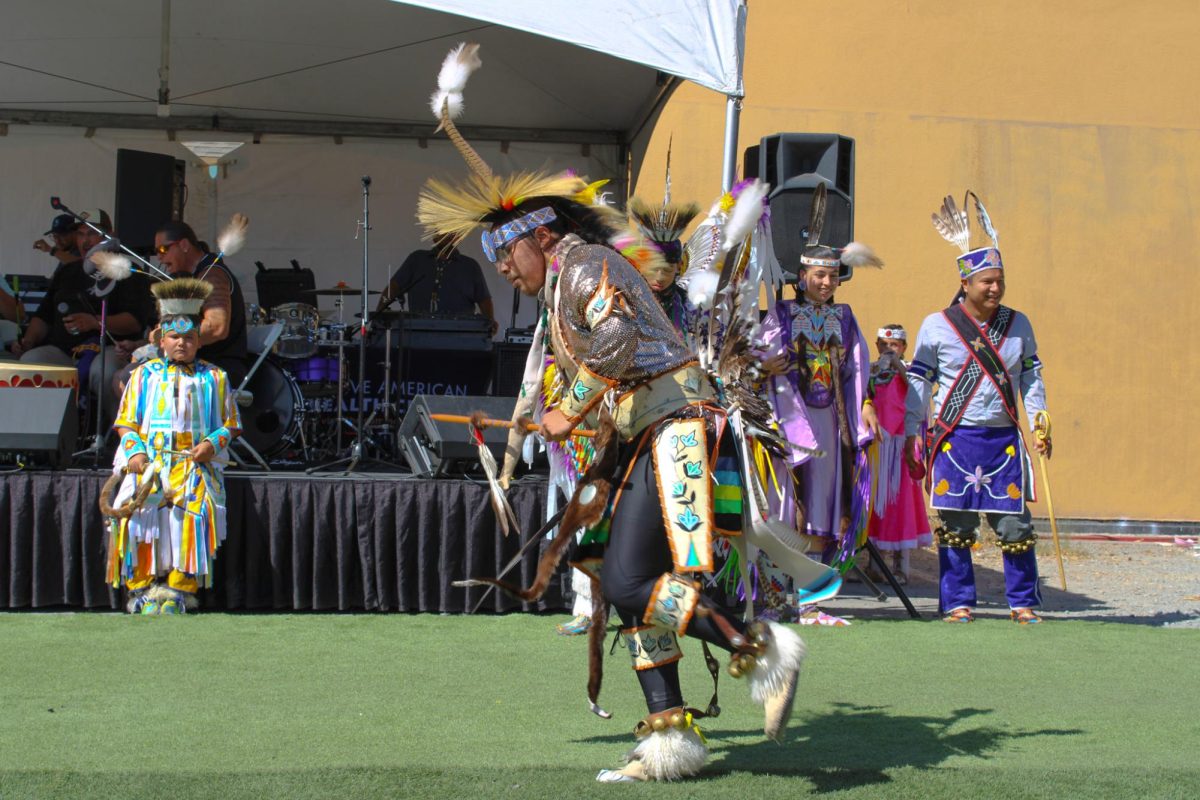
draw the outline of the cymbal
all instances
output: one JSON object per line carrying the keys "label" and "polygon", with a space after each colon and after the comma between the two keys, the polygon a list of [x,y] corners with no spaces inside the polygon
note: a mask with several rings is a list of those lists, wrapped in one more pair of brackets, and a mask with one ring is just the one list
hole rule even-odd
{"label": "cymbal", "polygon": [[[361,294],[362,290],[348,286],[343,283],[340,283],[333,287],[324,289],[304,290],[301,293],[311,294],[319,296],[336,296],[357,295]],[[381,294],[381,291],[372,290],[368,290],[366,294],[375,295]]]}

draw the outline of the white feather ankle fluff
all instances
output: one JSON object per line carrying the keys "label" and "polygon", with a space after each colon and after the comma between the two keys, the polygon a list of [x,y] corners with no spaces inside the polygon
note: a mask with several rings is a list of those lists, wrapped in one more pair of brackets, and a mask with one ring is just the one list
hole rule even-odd
{"label": "white feather ankle fluff", "polygon": [[800,637],[792,630],[781,624],[769,622],[770,639],[765,653],[757,657],[756,664],[747,676],[752,699],[757,703],[762,704],[787,688],[788,683],[799,669],[806,655],[806,648]]}
{"label": "white feather ankle fluff", "polygon": [[798,682],[799,670],[807,650],[799,636],[784,626],[774,623],[769,623],[770,638],[764,653],[757,657],[755,666],[748,674],[752,699],[764,706],[764,734],[772,739],[781,740],[791,715]]}
{"label": "white feather ankle fluff", "polygon": [[708,749],[694,729],[677,730],[673,727],[660,732],[653,732],[641,739],[636,746],[627,756],[627,761],[640,761],[647,779],[654,780],[672,781],[692,776],[699,772],[707,759]]}

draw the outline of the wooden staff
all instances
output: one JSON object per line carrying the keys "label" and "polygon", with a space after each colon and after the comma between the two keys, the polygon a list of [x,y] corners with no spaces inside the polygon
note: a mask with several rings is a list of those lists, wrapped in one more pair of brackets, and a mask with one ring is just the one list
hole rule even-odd
{"label": "wooden staff", "polygon": [[[1057,523],[1053,508],[1052,498],[1047,470],[1046,455],[1039,452],[1039,462],[1043,488],[1046,496],[1048,514],[1050,521],[1057,562],[1061,588],[1066,592],[1067,586]],[[1049,414],[1043,410],[1035,413],[1034,435],[1037,440],[1043,443],[1050,439],[1051,424]]]}
{"label": "wooden staff", "polygon": [[[470,416],[436,413],[428,415],[435,421],[457,424],[474,425],[483,428],[501,428],[512,429],[516,427],[512,421],[488,418],[474,418]],[[573,430],[569,436],[590,437],[595,437],[596,432],[591,430]],[[525,422],[524,429],[529,432],[536,432],[541,430],[540,426],[530,422]]]}

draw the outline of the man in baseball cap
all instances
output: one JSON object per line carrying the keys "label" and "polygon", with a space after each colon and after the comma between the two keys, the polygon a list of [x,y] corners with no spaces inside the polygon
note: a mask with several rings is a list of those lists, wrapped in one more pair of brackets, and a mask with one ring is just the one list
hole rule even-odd
{"label": "man in baseball cap", "polygon": [[[75,234],[78,224],[74,217],[69,214],[61,214],[55,217],[49,230],[44,233],[43,237],[34,242],[33,248],[46,253],[54,257],[61,263],[68,263],[78,260],[79,256],[75,241]],[[44,237],[53,237],[53,244],[48,243]]]}

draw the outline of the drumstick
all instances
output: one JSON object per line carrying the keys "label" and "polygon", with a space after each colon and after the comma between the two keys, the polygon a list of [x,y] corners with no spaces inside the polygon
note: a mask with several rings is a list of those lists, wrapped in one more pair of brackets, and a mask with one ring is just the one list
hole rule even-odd
{"label": "drumstick", "polygon": [[[514,428],[515,424],[507,420],[484,418],[476,420],[469,416],[435,413],[429,415],[431,419],[441,422],[470,425],[476,424],[484,428],[505,428],[510,429]],[[597,432],[590,430],[573,430],[570,435],[581,437],[594,437]],[[525,430],[531,432],[537,432],[541,430],[541,426],[531,423],[526,423]]]}

